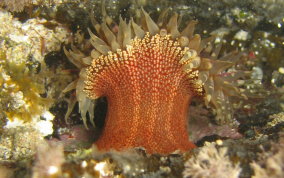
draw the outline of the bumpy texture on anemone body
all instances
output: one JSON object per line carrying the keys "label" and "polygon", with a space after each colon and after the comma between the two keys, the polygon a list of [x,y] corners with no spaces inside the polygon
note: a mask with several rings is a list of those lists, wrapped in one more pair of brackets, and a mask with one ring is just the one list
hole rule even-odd
{"label": "bumpy texture on anemone body", "polygon": [[[132,20],[128,21],[120,19],[117,32],[111,29],[112,20],[106,16],[102,24],[92,21],[98,35],[96,35],[90,31],[90,42],[94,48],[88,57],[73,46],[72,51],[65,51],[70,60],[74,63],[88,63],[92,60],[90,67],[82,67],[81,73],[85,73],[82,78],[86,78],[85,86],[77,83],[77,88],[84,86],[84,90],[90,98],[95,99],[105,95],[108,102],[108,111],[105,126],[102,134],[96,143],[99,149],[104,150],[114,149],[119,150],[135,147],[144,147],[148,153],[170,153],[176,150],[186,151],[196,146],[189,141],[187,130],[187,114],[190,101],[193,96],[203,96],[207,104],[212,106],[216,109],[217,117],[220,122],[227,122],[232,119],[229,99],[231,95],[240,96],[240,90],[230,82],[239,78],[241,73],[232,71],[232,75],[222,75],[225,70],[233,66],[233,62],[220,60],[216,60],[220,49],[213,50],[211,43],[213,38],[202,40],[199,34],[193,34],[196,22],[192,21],[180,32],[178,26],[178,17],[176,13],[167,21],[163,12],[156,24],[147,13],[142,9],[141,21],[139,25]],[[233,52],[224,57],[229,58],[233,61],[238,57]],[[82,90],[76,89],[77,94],[81,94]]]}

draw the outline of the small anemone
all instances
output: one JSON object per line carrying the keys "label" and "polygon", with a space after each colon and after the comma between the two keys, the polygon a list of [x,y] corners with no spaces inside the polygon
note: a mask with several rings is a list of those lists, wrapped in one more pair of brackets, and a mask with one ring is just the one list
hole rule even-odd
{"label": "small anemone", "polygon": [[210,43],[211,47],[204,48],[201,54],[207,57],[202,58],[200,66],[198,69],[199,71],[199,79],[202,81],[205,94],[204,95],[204,99],[207,106],[210,105],[212,106],[216,113],[216,120],[218,124],[233,123],[233,117],[232,119],[233,109],[232,104],[230,101],[230,96],[239,97],[247,99],[246,95],[241,92],[238,86],[238,80],[246,77],[248,73],[244,71],[239,71],[234,68],[236,62],[245,54],[240,52],[234,51],[229,53],[225,55],[220,58],[218,58],[221,47],[221,45],[219,45],[214,49]]}
{"label": "small anemone", "polygon": [[[85,85],[84,82],[86,79],[86,68],[90,65],[92,58],[91,58],[87,56],[72,44],[71,47],[72,50],[67,51],[64,47],[64,51],[69,60],[79,69],[80,69],[79,77],[68,85],[62,92],[64,94],[72,90],[75,90],[75,93],[71,95],[69,99],[68,100],[68,107],[67,111],[65,115],[65,120],[67,123],[68,119],[68,118],[72,111],[76,103],[78,102],[79,106],[79,111],[81,115],[84,124],[87,129],[87,113],[89,116],[89,118],[94,118],[94,110],[96,102],[95,101],[90,99],[83,90]],[[82,44],[84,39],[83,35],[81,35],[79,31],[76,35],[79,44]],[[93,119],[90,119],[91,122],[94,127],[95,125]],[[86,46],[80,46],[83,50]]]}

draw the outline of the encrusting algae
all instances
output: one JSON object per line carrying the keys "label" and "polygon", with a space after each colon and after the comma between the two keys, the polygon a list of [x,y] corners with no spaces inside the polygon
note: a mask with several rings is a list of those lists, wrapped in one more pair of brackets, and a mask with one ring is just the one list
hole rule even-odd
{"label": "encrusting algae", "polygon": [[0,11],[0,19],[2,23],[0,25],[0,86],[0,108],[1,106],[0,119],[5,121],[0,123],[2,127],[8,128],[27,125],[31,124],[42,133],[48,130],[48,134],[52,134],[52,129],[46,129],[47,125],[43,125],[45,129],[40,129],[37,124],[44,123],[52,126],[51,121],[53,117],[49,110],[49,109],[54,102],[54,93],[56,87],[59,88],[55,83],[50,84],[50,80],[55,74],[48,71],[44,61],[45,55],[53,51],[57,51],[60,49],[60,45],[66,41],[68,33],[62,26],[58,26],[53,29],[49,29],[42,24],[47,21],[44,19],[30,19],[24,22],[22,22],[12,16],[14,15],[2,9]]}
{"label": "encrusting algae", "polygon": [[[101,25],[93,17],[92,22],[96,30],[96,35],[89,30],[91,38],[87,43],[91,43],[93,47],[88,54],[84,54],[84,46],[79,49],[72,45],[72,50],[64,50],[69,59],[81,70],[79,79],[68,86],[65,92],[75,89],[80,111],[85,124],[87,112],[92,119],[95,103],[87,97],[94,99],[104,96],[108,99],[108,111],[105,126],[101,136],[95,143],[100,150],[123,150],[135,147],[144,147],[148,153],[158,153],[167,154],[179,150],[183,152],[195,147],[189,140],[187,129],[187,121],[188,107],[193,96],[203,96],[207,105],[213,106],[217,114],[216,118],[219,123],[231,123],[232,119],[232,107],[229,100],[230,96],[245,97],[237,87],[237,80],[244,76],[244,72],[232,69],[229,73],[225,71],[233,67],[242,54],[235,52],[229,53],[221,58],[217,59],[222,45],[213,47],[213,37],[202,40],[200,35],[193,33],[197,21],[190,21],[182,31],[179,30],[178,15],[174,14],[170,19],[166,20],[167,13],[162,12],[156,24],[146,11],[142,9],[140,23],[136,22],[132,19],[128,22],[120,17],[120,22],[117,28],[113,28],[113,22],[106,14]],[[73,104],[69,107],[68,116],[72,109]]]}
{"label": "encrusting algae", "polygon": [[[1,85],[7,86],[1,90],[0,94],[4,96],[9,92],[12,98],[17,98],[18,100],[13,102],[18,102],[18,104],[14,104],[15,108],[10,107],[10,108],[4,111],[7,117],[11,120],[15,118],[21,119],[25,121],[31,121],[33,117],[42,114],[42,111],[45,105],[51,103],[51,100],[46,98],[42,98],[39,94],[45,91],[42,85],[35,80],[39,78],[33,78],[31,73],[26,70],[26,64],[18,64],[11,62],[5,61],[5,64],[0,64],[1,67],[0,70],[2,74],[0,77],[1,79]],[[9,71],[9,74],[6,73],[5,70]],[[9,101],[12,102],[14,101]]]}

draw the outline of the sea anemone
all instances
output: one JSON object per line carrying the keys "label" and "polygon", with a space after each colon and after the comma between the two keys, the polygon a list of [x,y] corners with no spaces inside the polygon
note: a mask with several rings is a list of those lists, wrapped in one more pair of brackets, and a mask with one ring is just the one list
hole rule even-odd
{"label": "sea anemone", "polygon": [[[97,147],[102,150],[108,150],[112,149],[121,150],[134,147],[144,147],[148,153],[170,153],[176,150],[186,151],[196,146],[189,141],[187,130],[187,121],[188,107],[193,96],[202,96],[208,106],[212,106],[216,112],[216,120],[220,123],[229,123],[232,119],[232,109],[229,98],[231,96],[243,96],[237,86],[235,81],[243,76],[243,72],[231,69],[230,73],[226,70],[233,67],[241,54],[234,51],[218,59],[221,46],[213,46],[214,37],[202,40],[199,34],[193,34],[197,21],[190,21],[184,29],[180,31],[178,20],[179,16],[175,13],[167,21],[167,13],[161,13],[156,24],[152,19],[142,8],[139,22],[132,19],[128,22],[120,17],[118,28],[113,28],[113,20],[105,15],[102,23],[98,23],[93,17],[92,22],[97,33],[95,34],[89,30],[90,38],[79,50],[73,45],[71,50],[65,50],[67,57],[81,70],[79,79],[68,86],[64,92],[76,89],[76,96],[81,114],[86,125],[86,113],[93,119],[94,100],[103,96],[107,98],[108,108],[106,122],[101,136],[96,142]],[[93,46],[88,55],[84,51],[90,42]],[[72,104],[69,108],[67,116],[71,111],[76,99],[72,99]],[[79,35],[80,42],[85,40]]]}

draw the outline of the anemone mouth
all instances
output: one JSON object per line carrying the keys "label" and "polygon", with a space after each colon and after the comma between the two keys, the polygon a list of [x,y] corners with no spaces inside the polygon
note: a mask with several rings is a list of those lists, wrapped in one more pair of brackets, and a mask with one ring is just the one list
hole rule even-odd
{"label": "anemone mouth", "polygon": [[178,61],[182,69],[189,79],[190,90],[194,91],[199,95],[203,96],[206,104],[213,107],[217,115],[216,119],[220,123],[229,123],[232,119],[232,107],[230,103],[230,96],[243,96],[237,86],[231,83],[243,76],[241,72],[235,71],[232,76],[228,77],[222,74],[234,65],[235,61],[241,56],[235,53],[230,53],[218,60],[220,49],[220,45],[214,48],[212,43],[215,38],[212,37],[202,40],[199,34],[193,34],[197,21],[190,21],[184,29],[180,31],[178,21],[179,16],[175,13],[168,21],[166,18],[166,13],[162,13],[158,19],[157,23],[153,21],[149,14],[142,9],[142,15],[139,24],[132,19],[128,22],[120,17],[120,20],[117,28],[112,28],[113,20],[107,16],[104,18],[102,23],[99,23],[92,17],[92,23],[96,31],[96,35],[89,29],[90,38],[89,42],[93,47],[89,55],[86,55],[73,45],[70,51],[64,50],[67,56],[78,68],[82,69],[83,73],[79,78],[78,82],[74,84],[72,89],[76,89],[77,99],[79,103],[79,108],[84,121],[87,112],[92,113],[92,110],[95,106],[89,98],[95,99],[101,97],[102,93],[95,92],[95,88],[94,77],[107,67],[112,65],[116,65],[121,61],[126,59],[120,56],[128,56],[137,41],[156,36],[172,41],[178,49],[183,52]]}

